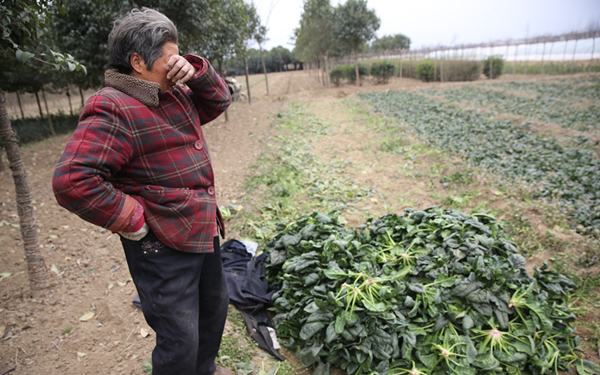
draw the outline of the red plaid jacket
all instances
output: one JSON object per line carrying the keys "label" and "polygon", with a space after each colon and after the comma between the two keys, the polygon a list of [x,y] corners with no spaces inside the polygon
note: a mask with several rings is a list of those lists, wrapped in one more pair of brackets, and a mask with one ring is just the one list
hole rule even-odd
{"label": "red plaid jacket", "polygon": [[114,71],[106,71],[106,86],[88,100],[80,117],[78,126],[59,161],[53,177],[53,189],[59,204],[86,220],[116,233],[126,227],[134,213],[137,201],[143,206],[145,219],[156,236],[169,247],[186,252],[212,252],[217,220],[224,232],[215,197],[214,176],[208,151],[201,126],[218,117],[229,106],[231,99],[228,87],[204,58],[188,55],[186,59],[197,69],[196,75],[183,86],[161,93],[160,84],[137,79]]}

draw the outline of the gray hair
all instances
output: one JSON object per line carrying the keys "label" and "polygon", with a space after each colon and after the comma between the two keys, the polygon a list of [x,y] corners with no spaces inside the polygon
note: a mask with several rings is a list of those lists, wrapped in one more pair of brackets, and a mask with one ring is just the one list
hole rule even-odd
{"label": "gray hair", "polygon": [[114,22],[113,28],[109,35],[108,42],[108,46],[110,57],[109,62],[106,67],[110,69],[115,69],[124,74],[129,74],[133,69],[130,62],[130,58],[134,53],[138,53],[143,59],[148,69],[151,70],[155,60],[162,56],[162,48],[165,43],[170,42],[177,43],[178,37],[176,28],[172,21],[160,12],[147,8],[138,9],[134,8],[128,13]]}

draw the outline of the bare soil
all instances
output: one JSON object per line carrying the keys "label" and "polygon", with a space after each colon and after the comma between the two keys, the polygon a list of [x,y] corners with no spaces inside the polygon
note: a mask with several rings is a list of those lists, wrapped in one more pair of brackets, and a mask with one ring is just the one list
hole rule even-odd
{"label": "bare soil", "polygon": [[[136,293],[130,277],[118,236],[81,220],[56,204],[51,188],[51,178],[57,161],[64,149],[69,136],[61,136],[26,146],[21,149],[32,190],[41,248],[53,285],[46,295],[36,298],[31,297],[20,231],[15,226],[18,222],[13,181],[9,172],[0,172],[0,273],[9,272],[10,276],[0,280],[0,370],[16,366],[15,374],[142,374],[141,365],[149,358],[154,345],[155,335],[146,323],[140,310],[131,303]],[[269,95],[266,94],[264,75],[251,76],[252,103],[234,102],[228,112],[228,123],[222,116],[203,128],[210,150],[216,177],[218,205],[239,204],[244,200],[244,185],[252,164],[256,162],[262,150],[276,134],[272,121],[286,103],[293,101],[308,103],[312,111],[336,127],[336,136],[322,139],[315,147],[315,151],[324,161],[335,157],[352,160],[354,168],[350,171],[360,185],[376,188],[381,194],[379,200],[371,202],[371,214],[376,217],[390,211],[402,212],[405,207],[423,207],[440,204],[440,200],[450,195],[438,182],[426,177],[410,177],[403,166],[407,163],[394,154],[377,152],[381,134],[369,130],[351,114],[341,100],[362,91],[424,87],[421,82],[409,79],[394,79],[386,85],[375,85],[366,81],[362,87],[349,86],[327,89],[309,72],[269,73]],[[515,209],[514,203],[489,186],[488,180],[477,180],[472,183],[489,205],[501,212]],[[432,171],[444,156],[433,152],[416,161],[417,171]],[[464,163],[456,158],[441,173],[447,175],[465,168]],[[552,255],[544,254],[529,260],[538,265]],[[348,215],[349,225],[358,225],[361,217]],[[585,351],[589,360],[599,362],[590,348]],[[81,321],[80,317],[93,312],[91,320]],[[529,213],[543,222],[543,214]],[[235,238],[240,234],[230,231],[227,238]],[[573,240],[572,234],[564,234],[567,242]],[[507,76],[501,79],[514,80],[521,78]],[[292,353],[283,353],[293,361]],[[50,105],[58,109],[61,103]]]}

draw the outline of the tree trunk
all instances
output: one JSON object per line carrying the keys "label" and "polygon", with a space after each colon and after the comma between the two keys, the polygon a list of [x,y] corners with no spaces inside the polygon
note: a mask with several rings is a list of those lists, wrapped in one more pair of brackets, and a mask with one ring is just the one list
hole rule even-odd
{"label": "tree trunk", "polygon": [[402,53],[400,55],[400,61],[399,74],[399,78],[402,78],[402,70],[403,66]]}
{"label": "tree trunk", "polygon": [[42,89],[42,94],[45,105],[46,111],[46,113],[48,117],[49,126],[52,136],[56,136],[56,135],[51,118],[51,113],[50,115],[49,110],[45,94],[45,90]]}
{"label": "tree trunk", "polygon": [[41,103],[39,97],[38,92],[35,92],[35,95],[38,106],[39,111],[41,119],[44,119],[43,111],[42,110]]}
{"label": "tree trunk", "polygon": [[70,111],[71,116],[73,116],[73,110],[71,98],[69,87],[70,86],[66,85],[66,94],[68,98],[69,103]]}
{"label": "tree trunk", "polygon": [[314,65],[315,65],[315,71],[316,77],[318,82],[321,83],[321,76],[322,78],[320,71],[319,66],[319,58],[317,57],[316,61]]}
{"label": "tree trunk", "polygon": [[42,290],[47,289],[50,285],[46,267],[40,249],[37,228],[33,214],[33,209],[31,199],[31,192],[18,144],[17,136],[11,126],[5,106],[5,97],[0,92],[0,136],[7,154],[7,158],[12,172],[16,190],[16,200],[22,238],[24,242],[25,255],[28,267],[28,272],[31,290],[34,295],[40,294]]}
{"label": "tree trunk", "polygon": [[84,100],[83,91],[80,86],[79,89],[79,90],[81,102],[81,109],[82,111],[85,103],[84,102]]}
{"label": "tree trunk", "polygon": [[266,90],[268,96],[269,94],[269,90],[267,73],[265,64],[264,59],[262,48],[261,44],[259,44],[259,47],[261,59],[263,70],[265,76]]}
{"label": "tree trunk", "polygon": [[355,49],[355,65],[356,81],[356,85],[359,86],[360,86],[360,78],[358,64],[358,51],[359,50]]}
{"label": "tree trunk", "polygon": [[[226,77],[224,75],[223,77],[222,62],[219,58],[217,61],[218,65],[219,76],[221,76],[224,81]],[[228,110],[226,109],[224,113],[225,115],[225,122],[228,122]],[[229,90],[229,85],[227,85],[228,87]],[[233,101],[233,98],[232,99]]]}
{"label": "tree trunk", "polygon": [[573,73],[574,61],[576,52],[576,48],[578,40],[576,38],[573,52],[573,55],[572,60],[570,68],[570,72]]}
{"label": "tree trunk", "polygon": [[19,106],[20,111],[23,119],[25,118],[23,109],[21,99],[20,100],[20,95],[18,91],[16,91],[16,94]]}
{"label": "tree trunk", "polygon": [[249,79],[248,58],[246,56],[244,59],[244,63],[246,80],[247,87],[248,101],[250,105],[251,103],[251,96],[249,80]]}
{"label": "tree trunk", "polygon": [[327,88],[329,89],[331,88],[330,83],[329,64],[328,51],[326,51],[325,54],[325,68],[326,72]]}

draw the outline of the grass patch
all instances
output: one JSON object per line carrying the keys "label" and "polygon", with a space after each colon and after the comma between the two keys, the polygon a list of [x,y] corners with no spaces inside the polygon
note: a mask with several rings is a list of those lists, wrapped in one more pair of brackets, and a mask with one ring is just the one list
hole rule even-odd
{"label": "grass patch", "polygon": [[231,324],[232,330],[223,336],[219,352],[219,356],[216,361],[220,366],[231,368],[235,368],[238,363],[250,363],[255,355],[256,351],[257,345],[248,335],[245,324],[241,315],[237,309],[230,304],[227,319]]}
{"label": "grass patch", "polygon": [[330,126],[320,118],[311,114],[307,107],[293,102],[287,111],[278,115],[274,123],[281,132],[277,139],[277,144],[267,147],[256,164],[251,167],[252,173],[246,184],[246,196],[259,197],[254,203],[257,213],[238,216],[239,220],[237,224],[244,234],[264,242],[268,240],[279,224],[292,218],[315,211],[328,212],[332,210],[355,211],[351,204],[372,196],[375,192],[358,186],[348,175],[346,171],[353,163],[348,160],[335,160],[324,162],[318,157],[313,144],[323,136],[336,136]]}

